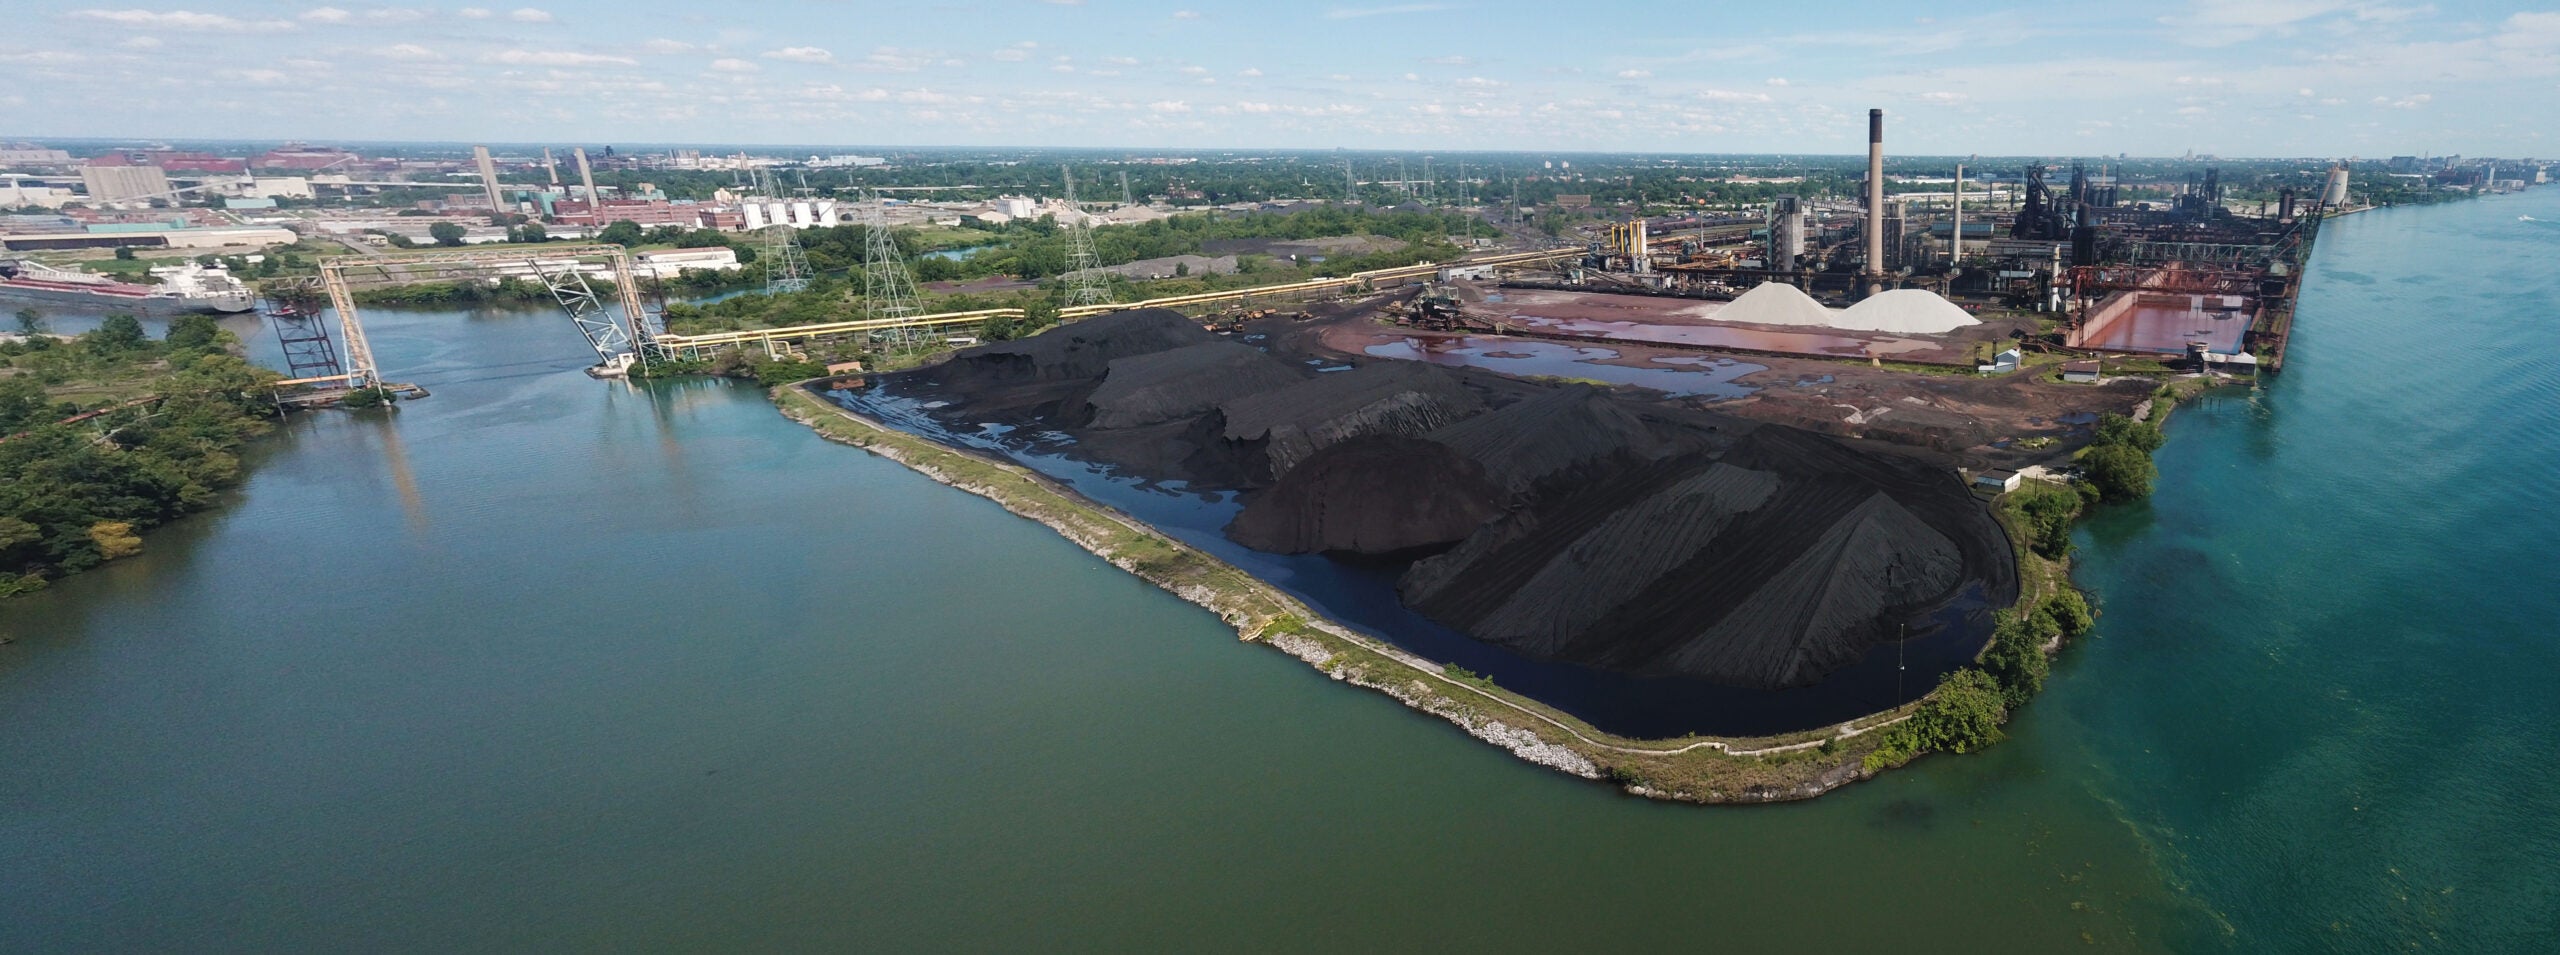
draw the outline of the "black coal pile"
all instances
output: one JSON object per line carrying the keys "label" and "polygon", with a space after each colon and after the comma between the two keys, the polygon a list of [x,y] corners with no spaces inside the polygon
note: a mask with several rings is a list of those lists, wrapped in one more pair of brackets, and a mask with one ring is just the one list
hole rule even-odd
{"label": "black coal pile", "polygon": [[1274,486],[1254,496],[1225,532],[1230,538],[1257,549],[1282,553],[1330,552],[1388,554],[1448,546],[1468,538],[1479,526],[1502,511],[1503,493],[1486,478],[1484,466],[1444,444],[1392,434],[1369,434],[1330,444],[1287,472]]}
{"label": "black coal pile", "polygon": [[2014,599],[2018,582],[2008,540],[1988,512],[1945,467],[1782,426],[1756,423],[1639,393],[1521,381],[1489,373],[1399,361],[1371,361],[1344,372],[1314,373],[1300,354],[1273,354],[1208,332],[1180,314],[1159,310],[1107,314],[1024,340],[963,351],[944,364],[891,377],[893,389],[933,403],[954,425],[999,420],[1072,436],[1071,453],[1146,477],[1244,493],[1244,507],[1225,532],[1239,543],[1269,552],[1368,555],[1403,565],[1397,593],[1410,606],[1459,630],[1530,656],[1640,674],[1679,675],[1762,689],[1809,684],[1896,636],[1897,628],[1971,592],[1997,607]]}

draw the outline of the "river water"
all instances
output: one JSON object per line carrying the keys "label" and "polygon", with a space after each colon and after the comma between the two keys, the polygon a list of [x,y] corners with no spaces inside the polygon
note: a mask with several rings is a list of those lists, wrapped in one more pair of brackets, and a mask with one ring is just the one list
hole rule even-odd
{"label": "river water", "polygon": [[1998,748],[1919,764],[1806,804],[1736,809],[1657,805],[1532,767],[1376,695],[1346,688],[994,506],[787,423],[752,389],[703,381],[633,388],[584,378],[583,342],[553,314],[382,313],[369,325],[386,369],[435,393],[390,413],[308,415],[253,452],[253,476],[227,507],[152,534],[146,553],[1,607],[0,868],[0,951],[1273,948],[1552,949],[1624,945],[1927,951],[2528,949],[2553,937],[2559,848],[2549,573],[2560,347],[2547,332],[2560,233],[2516,218],[2560,219],[2560,189],[2508,199],[2355,216],[2332,224],[2316,260],[2289,375],[2261,393],[2230,392],[2179,413],[2153,502],[2107,513],[2083,531],[2084,575],[2108,613]]}

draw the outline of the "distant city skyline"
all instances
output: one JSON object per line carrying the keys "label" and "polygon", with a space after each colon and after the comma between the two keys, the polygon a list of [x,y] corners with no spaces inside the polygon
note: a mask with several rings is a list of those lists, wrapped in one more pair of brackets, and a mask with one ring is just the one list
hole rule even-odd
{"label": "distant city skyline", "polygon": [[2396,4],[2302,0],[2136,4],[2060,14],[2052,7],[1925,16],[1902,4],[1696,9],[1629,4],[1363,3],[1285,8],[1205,1],[997,0],[910,4],[699,5],[644,0],[477,7],[235,2],[174,7],[40,0],[13,10],[11,34],[0,38],[0,137],[794,144],[1169,148],[1410,149],[1841,154],[1863,150],[1863,109],[1888,111],[1888,150],[1899,154],[2332,156],[2425,153],[2520,157],[2560,155],[2560,11],[2490,3]]}

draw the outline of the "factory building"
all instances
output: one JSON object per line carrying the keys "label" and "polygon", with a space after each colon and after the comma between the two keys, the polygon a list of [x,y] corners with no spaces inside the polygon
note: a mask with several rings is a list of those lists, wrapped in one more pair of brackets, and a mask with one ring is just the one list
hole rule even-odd
{"label": "factory building", "polygon": [[81,166],[81,175],[88,198],[95,203],[108,204],[142,201],[152,197],[165,197],[171,193],[171,188],[166,172],[155,165],[105,164],[93,162]]}

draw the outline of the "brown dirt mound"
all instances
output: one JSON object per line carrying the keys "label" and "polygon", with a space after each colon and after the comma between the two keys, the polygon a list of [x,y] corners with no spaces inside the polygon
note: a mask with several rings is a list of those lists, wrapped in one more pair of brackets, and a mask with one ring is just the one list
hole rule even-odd
{"label": "brown dirt mound", "polygon": [[1314,453],[1272,487],[1254,496],[1225,531],[1230,538],[1260,550],[1284,553],[1331,552],[1390,554],[1448,545],[1463,539],[1500,510],[1503,496],[1474,461],[1441,444],[1397,435],[1377,434],[1347,439]]}

